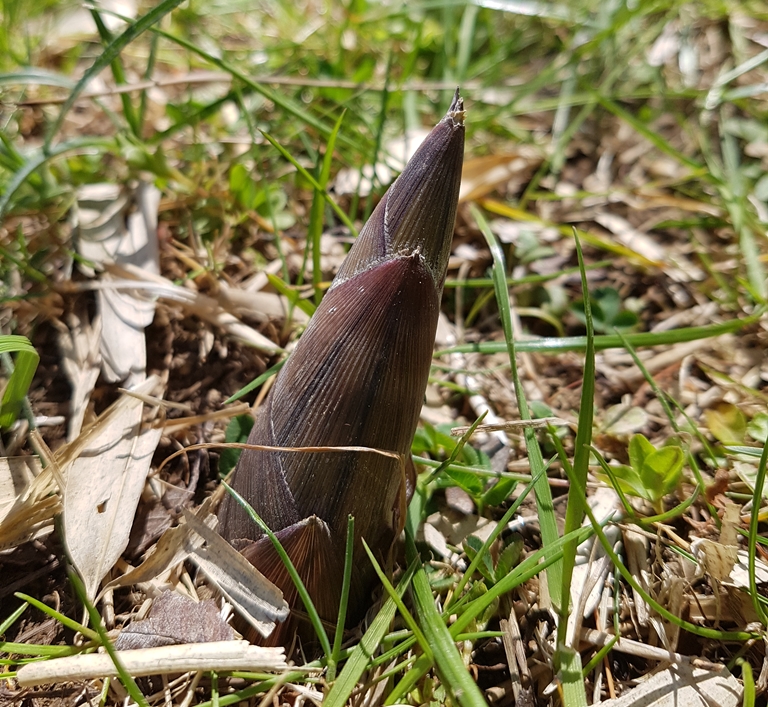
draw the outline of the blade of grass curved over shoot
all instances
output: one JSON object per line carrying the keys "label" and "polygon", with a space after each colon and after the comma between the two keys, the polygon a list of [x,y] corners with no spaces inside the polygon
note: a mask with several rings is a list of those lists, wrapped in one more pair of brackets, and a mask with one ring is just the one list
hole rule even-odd
{"label": "blade of grass curved over shoot", "polygon": [[[245,450],[230,481],[283,543],[322,618],[334,625],[339,610],[348,515],[355,516],[354,573],[349,592],[348,621],[358,621],[366,608],[376,575],[362,545],[363,537],[379,561],[384,561],[405,520],[405,510],[415,475],[409,455],[430,370],[435,333],[455,221],[464,147],[464,106],[458,90],[446,115],[433,129],[372,213],[294,350],[277,377],[251,431],[249,443],[277,447],[360,446],[393,452],[400,458],[346,451],[291,454],[265,450]],[[292,591],[268,540],[233,500],[227,496],[219,513],[222,534],[282,590],[290,604]],[[291,638],[288,626],[275,641]]]}

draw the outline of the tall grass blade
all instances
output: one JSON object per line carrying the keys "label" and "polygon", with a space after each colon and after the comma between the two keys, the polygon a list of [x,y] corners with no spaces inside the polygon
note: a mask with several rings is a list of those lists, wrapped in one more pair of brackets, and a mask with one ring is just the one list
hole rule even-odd
{"label": "tall grass blade", "polygon": [[121,682],[130,696],[139,707],[149,707],[149,703],[137,685],[133,677],[123,666],[102,622],[99,612],[88,598],[85,585],[74,568],[68,566],[68,576],[75,592],[79,599],[86,609],[90,620],[97,632],[102,645],[111,658],[119,675]]}
{"label": "tall grass blade", "polygon": [[[419,565],[413,578],[414,608],[427,641],[439,676],[455,702],[464,707],[485,707],[486,702],[480,690],[468,671],[456,647],[454,639],[436,608],[427,577],[423,567]],[[412,561],[418,557],[413,537],[409,532],[406,538],[408,559]]]}
{"label": "tall grass blade", "polygon": [[[587,334],[587,345],[584,368],[581,400],[572,471],[571,484],[576,483],[585,491],[584,495],[569,493],[565,517],[564,534],[568,534],[581,526],[585,515],[583,504],[585,498],[594,413],[595,373],[594,329],[590,302],[590,298],[581,243],[578,236],[574,234],[578,260],[581,270],[581,283]],[[560,622],[558,626],[558,652],[566,648],[566,636],[570,606],[571,584],[578,546],[569,542],[564,548],[562,596],[563,600],[560,609]],[[572,676],[576,672],[564,669],[564,676]],[[579,685],[582,691],[581,671],[579,666]],[[586,705],[586,694],[582,698]],[[576,660],[571,656],[568,661]]]}
{"label": "tall grass blade", "polygon": [[[625,348],[625,341],[634,347],[658,346],[706,339],[738,331],[759,321],[766,312],[761,308],[758,313],[743,318],[730,320],[722,323],[657,332],[600,335],[594,336],[594,349],[598,351],[614,348]],[[515,350],[520,353],[560,353],[568,351],[585,351],[588,343],[586,336],[574,336],[570,337],[545,337],[515,342]],[[462,344],[435,352],[436,357],[455,353],[481,353],[488,354],[503,353],[508,350],[505,342],[485,342],[474,344]]]}
{"label": "tall grass blade", "polygon": [[[531,416],[517,367],[517,352],[511,317],[511,308],[507,286],[504,254],[496,238],[479,208],[472,204],[470,208],[472,215],[485,238],[493,258],[493,275],[499,312],[505,337],[506,350],[509,358],[519,412],[522,420],[530,420]],[[555,543],[559,538],[550,488],[545,472],[545,465],[535,430],[527,426],[524,430],[524,437],[532,474],[538,480],[534,487],[539,517],[543,546],[549,546]],[[559,608],[564,600],[562,596],[562,565],[558,562],[548,570],[547,575],[550,595],[555,606]]]}
{"label": "tall grass blade", "polygon": [[335,678],[336,670],[340,657],[347,612],[351,582],[351,578],[353,563],[354,535],[354,518],[351,514],[348,519],[344,571],[337,622],[332,651],[327,671],[327,680],[332,683]]}
{"label": "tall grass blade", "polygon": [[[323,703],[324,707],[344,707],[347,703],[361,676],[371,663],[372,657],[378,649],[396,614],[397,606],[394,598],[389,597],[363,636],[359,644],[354,648],[337,680],[333,684]],[[417,563],[412,563],[399,582],[396,589],[397,596],[402,598],[405,592],[410,585]]]}

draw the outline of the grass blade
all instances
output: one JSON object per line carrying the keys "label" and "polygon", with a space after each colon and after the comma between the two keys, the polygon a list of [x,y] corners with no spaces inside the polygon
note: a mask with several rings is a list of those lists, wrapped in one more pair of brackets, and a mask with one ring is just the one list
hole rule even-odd
{"label": "grass blade", "polygon": [[340,220],[350,231],[353,236],[357,236],[357,231],[353,224],[347,215],[338,205],[323,186],[283,147],[270,135],[262,130],[263,136],[279,151],[281,155],[291,163],[297,170],[312,186],[316,190],[320,193],[336,214]]}
{"label": "grass blade", "polygon": [[[252,79],[228,62],[205,51],[191,42],[155,27],[154,32],[172,42],[203,58],[207,61],[225,71],[251,89],[264,97],[289,114],[297,118],[323,135],[331,135],[332,128],[306,112],[303,107],[280,93],[273,91],[262,84]],[[346,136],[342,135],[339,141],[363,154],[364,150],[359,143]]]}
{"label": "grass blade", "polygon": [[757,586],[756,573],[756,556],[759,516],[762,504],[762,497],[768,462],[768,442],[763,449],[757,471],[753,495],[748,536],[748,561],[749,591],[755,611],[764,626],[768,626],[768,616],[761,600],[762,598]]}
{"label": "grass blade", "polygon": [[527,497],[531,490],[535,487],[535,483],[539,479],[532,479],[521,494],[504,514],[494,529],[486,539],[457,584],[454,590],[454,600],[445,607],[448,612],[459,600],[464,587],[474,574],[481,562],[483,557],[489,550],[491,546],[496,539],[503,531],[514,515]]}
{"label": "grass blade", "polygon": [[84,583],[73,567],[68,567],[68,576],[77,596],[85,607],[91,622],[95,628],[102,645],[110,656],[114,664],[123,685],[130,696],[139,707],[149,707],[149,704],[131,675],[122,664],[102,622],[100,614],[92,602],[88,599]]}
{"label": "grass blade", "polygon": [[[531,418],[521,380],[518,373],[516,357],[517,353],[512,324],[509,296],[506,279],[504,254],[496,238],[479,208],[472,204],[470,210],[488,245],[493,257],[493,275],[498,306],[505,338],[506,348],[509,358],[519,412],[522,420],[530,420]],[[538,479],[534,487],[539,515],[542,540],[545,547],[555,543],[559,538],[552,500],[551,490],[545,473],[545,466],[535,430],[527,426],[524,430],[524,437],[530,463],[532,476]],[[562,601],[562,568],[558,562],[548,570],[548,575],[550,595],[555,606],[560,608]]]}
{"label": "grass blade", "polygon": [[[723,323],[658,332],[600,335],[594,337],[594,349],[600,351],[612,348],[624,348],[625,341],[635,347],[658,346],[705,339],[736,332],[759,321],[766,312],[761,308],[759,312],[744,318],[731,320]],[[574,336],[572,337],[548,337],[519,341],[515,343],[515,348],[518,353],[559,353],[569,351],[586,351],[588,341],[586,336]],[[456,353],[482,353],[486,354],[503,353],[508,349],[505,342],[487,342],[485,343],[460,345],[435,352],[435,357]]]}
{"label": "grass blade", "polygon": [[[371,658],[378,649],[395,616],[397,608],[395,600],[389,597],[371,624],[358,645],[354,648],[337,680],[333,684],[323,703],[324,707],[344,707],[347,703],[360,678],[371,662]],[[397,596],[401,598],[410,584],[417,564],[413,563],[402,577],[396,589]]]}
{"label": "grass blade", "polygon": [[326,631],[308,592],[293,564],[274,532],[270,529],[241,495],[225,482],[222,482],[227,490],[246,511],[250,517],[269,538],[276,552],[284,564],[296,588],[318,638],[325,656],[328,660],[332,656],[331,647]]}
{"label": "grass blade", "polygon": [[0,221],[4,218],[8,210],[9,205],[14,194],[33,172],[38,169],[51,159],[66,153],[96,147],[105,148],[113,145],[112,141],[102,138],[76,138],[56,146],[45,152],[42,151],[31,157],[16,171],[0,197]]}
{"label": "grass blade", "polygon": [[[584,368],[581,400],[579,414],[571,483],[577,483],[585,492],[589,468],[589,460],[594,414],[595,373],[594,329],[583,254],[579,237],[575,235],[576,250],[581,271],[581,283],[587,334],[587,345]],[[560,608],[560,622],[558,626],[558,652],[566,650],[566,635],[570,610],[571,585],[578,546],[574,542],[570,542],[564,546],[562,585],[562,604]],[[565,517],[564,534],[568,534],[580,527],[586,514],[582,503],[586,501],[586,495],[569,493]],[[584,690],[580,664],[578,671],[566,667],[565,660],[571,665],[576,659],[567,651],[560,656],[564,680],[578,674],[578,686],[569,686],[568,693],[574,688]],[[586,695],[582,694],[577,703],[586,705]]]}
{"label": "grass blade", "polygon": [[110,43],[77,83],[63,105],[55,122],[48,131],[45,144],[44,152],[49,154],[52,140],[61,129],[64,119],[88,83],[119,56],[122,50],[153,25],[183,2],[183,0],[162,0],[160,3],[132,24],[120,35]]}
{"label": "grass blade", "polygon": [[338,617],[331,656],[328,664],[327,681],[333,682],[341,653],[341,647],[346,619],[347,608],[351,583],[351,576],[353,560],[354,530],[354,517],[350,515],[348,519],[344,570]]}
{"label": "grass blade", "polygon": [[85,637],[93,641],[99,641],[99,634],[95,631],[86,627],[55,610],[44,603],[30,596],[20,592],[18,592],[13,595],[21,599],[60,623],[71,630],[80,633]]}
{"label": "grass blade", "polygon": [[[413,585],[415,610],[433,656],[438,673],[443,683],[461,707],[485,707],[486,702],[480,690],[468,671],[457,649],[453,638],[436,607],[425,571],[420,565],[414,574]],[[412,534],[408,533],[406,538],[408,558],[413,560],[418,557]]]}
{"label": "grass blade", "polygon": [[238,400],[253,390],[261,386],[268,380],[277,374],[287,360],[287,357],[286,357],[268,369],[255,379],[235,393],[231,397],[224,401],[224,405],[234,402]]}
{"label": "grass blade", "polygon": [[322,279],[321,256],[321,240],[323,229],[324,204],[327,196],[327,187],[330,177],[331,168],[336,141],[345,113],[341,113],[328,139],[325,154],[319,166],[318,185],[315,189],[312,202],[308,227],[307,241],[311,242],[312,254],[312,279],[315,292],[315,305],[319,304],[322,298],[322,290],[320,286]]}
{"label": "grass blade", "polygon": [[15,367],[13,365],[5,391],[0,402],[0,427],[7,428],[16,420],[21,410],[23,401],[29,389],[40,359],[39,355],[30,342],[26,337],[14,335],[0,336],[0,354],[17,353]]}
{"label": "grass blade", "polygon": [[[626,567],[614,551],[610,542],[584,497],[584,506],[587,514],[590,519],[593,529],[605,551],[626,582],[635,590],[650,607],[664,619],[689,632],[702,637],[720,641],[734,641],[741,642],[750,640],[758,635],[745,631],[721,631],[699,626],[682,619],[668,610],[649,595]],[[575,486],[572,479],[571,488],[574,492],[583,495],[583,490]]]}
{"label": "grass blade", "polygon": [[[381,568],[373,553],[364,539],[362,541],[367,554],[377,574],[390,598],[394,601],[401,615],[415,637],[425,655],[432,659],[432,646],[427,640],[421,629],[390,582]],[[421,568],[417,568],[416,573],[420,571]]]}

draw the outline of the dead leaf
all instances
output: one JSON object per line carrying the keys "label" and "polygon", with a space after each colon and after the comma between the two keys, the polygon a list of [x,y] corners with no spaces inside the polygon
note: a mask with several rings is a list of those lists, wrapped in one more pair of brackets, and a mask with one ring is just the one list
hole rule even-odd
{"label": "dead leaf", "polygon": [[23,497],[34,480],[41,473],[40,460],[36,457],[6,457],[0,458],[0,524],[8,514],[15,503]]}
{"label": "dead leaf", "polygon": [[[150,582],[159,576],[166,573],[185,560],[198,546],[203,544],[204,540],[201,536],[195,533],[187,523],[183,523],[164,532],[146,559],[138,566],[106,585],[102,592],[119,587]],[[209,497],[197,511],[196,515],[212,528],[216,526],[217,520],[210,512],[213,497]]]}
{"label": "dead leaf", "polygon": [[0,458],[0,551],[15,547],[25,542],[44,536],[53,530],[54,517],[60,510],[60,498],[52,492],[57,488],[51,467],[41,469],[39,457],[24,457]]}
{"label": "dead leaf", "polygon": [[708,427],[713,436],[723,444],[743,444],[747,429],[747,421],[743,412],[735,405],[728,402],[720,402],[715,407],[704,410],[704,416]]}
{"label": "dead leaf", "polygon": [[629,402],[623,402],[619,404],[609,407],[602,416],[603,434],[609,435],[628,440],[631,435],[643,429],[648,421],[648,414],[642,407],[634,406]]}
{"label": "dead leaf", "polygon": [[67,441],[72,441],[77,437],[81,429],[89,398],[99,374],[101,363],[101,356],[99,352],[101,336],[101,319],[98,315],[91,324],[83,307],[79,313],[72,312],[67,319],[67,324],[60,323],[57,341],[62,357],[62,367],[72,389],[70,400],[70,412],[68,423]]}
{"label": "dead leaf", "polygon": [[459,202],[474,201],[487,195],[503,185],[510,191],[517,191],[518,186],[528,181],[533,173],[541,163],[543,158],[538,150],[530,146],[521,146],[513,152],[502,154],[495,154],[469,159],[463,164]]}
{"label": "dead leaf", "polygon": [[730,500],[726,502],[721,528],[720,543],[708,539],[696,538],[691,543],[691,552],[698,561],[702,572],[708,575],[710,579],[714,584],[713,588],[718,592],[720,583],[728,581],[739,559],[738,546],[738,530],[740,526],[740,515],[741,507]]}
{"label": "dead leaf", "polygon": [[189,511],[184,511],[186,522],[194,532],[205,540],[206,547],[196,544],[190,553],[189,559],[197,566],[243,617],[264,637],[270,636],[277,622],[282,622],[288,617],[289,609],[282,592],[216,532]]}
{"label": "dead leaf", "polygon": [[171,591],[166,591],[154,600],[149,616],[145,620],[133,622],[121,631],[115,643],[116,650],[129,650],[166,645],[232,640],[234,636],[233,630],[222,618],[214,600],[207,600],[199,602]]}
{"label": "dead leaf", "polygon": [[620,243],[650,261],[654,261],[673,280],[677,282],[697,281],[703,279],[704,273],[681,255],[671,252],[648,234],[635,228],[625,219],[615,214],[603,212],[595,215],[595,221],[612,233]]}
{"label": "dead leaf", "polygon": [[[157,236],[157,215],[160,197],[160,191],[151,184],[141,183],[133,195],[116,185],[106,184],[85,185],[78,191],[78,231],[77,244],[78,252],[87,260],[103,266],[112,263],[131,264],[154,273],[159,273],[159,258]],[[102,356],[102,370],[108,382],[124,380],[129,387],[145,379],[146,353],[144,330],[154,319],[155,301],[139,291],[106,287],[97,291],[97,303],[102,322],[100,349]],[[108,283],[113,277],[106,272],[100,278]],[[135,212],[129,212],[134,200],[138,208]],[[87,274],[94,274],[89,267],[83,266]]]}
{"label": "dead leaf", "polygon": [[[125,393],[92,426],[81,435],[87,438],[86,446],[66,469],[63,496],[63,524],[65,541],[72,560],[83,578],[89,598],[94,599],[100,581],[113,566],[127,545],[131,527],[154,452],[160,439],[161,428],[142,429],[143,401]],[[153,376],[137,388],[138,393],[149,393],[157,387],[159,379]]]}
{"label": "dead leaf", "polygon": [[272,354],[279,353],[282,349],[266,337],[251,327],[246,325],[222,307],[217,300],[196,291],[178,286],[164,277],[131,265],[122,266],[115,264],[106,266],[107,270],[117,278],[112,286],[130,289],[134,288],[150,293],[159,298],[179,303],[187,312],[223,329],[229,334],[261,351]]}

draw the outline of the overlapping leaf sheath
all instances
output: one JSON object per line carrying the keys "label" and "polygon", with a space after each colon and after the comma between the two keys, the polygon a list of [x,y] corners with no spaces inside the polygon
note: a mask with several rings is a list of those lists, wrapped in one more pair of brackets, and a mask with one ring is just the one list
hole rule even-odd
{"label": "overlapping leaf sheath", "polygon": [[[322,618],[334,621],[338,611],[348,514],[355,516],[356,541],[349,617],[356,620],[365,609],[374,575],[359,538],[364,538],[373,550],[384,558],[401,528],[407,493],[406,467],[428,377],[440,302],[455,221],[464,147],[463,102],[457,91],[448,114],[432,131],[371,215],[294,351],[279,374],[250,434],[249,443],[281,447],[360,446],[396,452],[402,460],[367,452],[244,451],[231,482],[278,535],[307,586]],[[220,512],[222,534],[240,548],[259,569],[283,589],[290,604],[296,601],[292,586],[270,544],[231,497],[226,498]]]}

